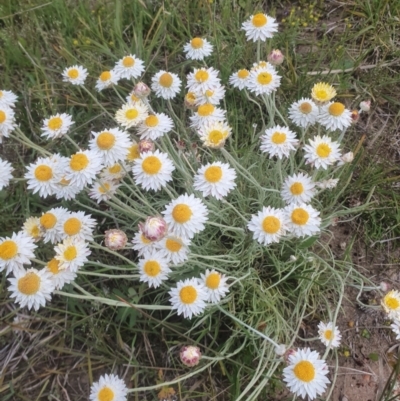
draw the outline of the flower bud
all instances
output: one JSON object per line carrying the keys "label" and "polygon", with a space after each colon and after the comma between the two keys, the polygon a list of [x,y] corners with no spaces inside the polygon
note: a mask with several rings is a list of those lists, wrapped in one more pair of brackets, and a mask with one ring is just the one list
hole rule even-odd
{"label": "flower bud", "polygon": [[388,292],[391,288],[390,284],[386,282],[381,282],[379,287],[382,292]]}
{"label": "flower bud", "polygon": [[194,109],[193,110],[197,108],[196,101],[196,96],[194,92],[188,92],[185,96],[184,100],[184,104],[186,108],[190,109]]}
{"label": "flower bud", "polygon": [[294,349],[293,348],[286,350],[286,351],[284,355],[283,354],[284,359],[287,364],[289,363],[289,357],[292,355],[294,355],[298,352]]}
{"label": "flower bud", "polygon": [[275,347],[275,352],[278,356],[282,356],[285,355],[286,351],[286,347],[285,344],[279,344],[279,345]]}
{"label": "flower bud", "polygon": [[124,248],[126,244],[128,239],[126,235],[122,230],[116,229],[113,229],[105,231],[105,243],[106,247],[112,250],[119,250]]}
{"label": "flower bud", "polygon": [[139,153],[150,152],[148,151],[153,151],[155,150],[155,146],[153,141],[146,139],[144,139],[138,142],[140,143],[138,144],[139,148]]}
{"label": "flower bud", "polygon": [[180,359],[182,363],[186,366],[191,367],[196,366],[199,362],[201,358],[201,352],[198,346],[183,346],[180,351]]}
{"label": "flower bud", "polygon": [[360,110],[364,112],[368,112],[370,111],[371,101],[369,100],[365,101],[362,101],[360,104]]}
{"label": "flower bud", "polygon": [[147,97],[151,93],[151,89],[144,83],[143,82],[139,82],[134,86],[133,93],[139,98],[143,98]]}
{"label": "flower bud", "polygon": [[167,224],[163,218],[159,217],[153,217],[149,216],[144,223],[139,223],[139,229],[143,234],[144,237],[153,242],[159,241],[167,234],[168,230]]}
{"label": "flower bud", "polygon": [[276,49],[274,50],[272,50],[270,54],[269,54],[267,58],[268,62],[275,66],[282,64],[284,60],[284,56],[280,50]]}
{"label": "flower bud", "polygon": [[354,156],[353,152],[349,152],[345,154],[341,157],[341,161],[344,163],[350,163],[354,160]]}

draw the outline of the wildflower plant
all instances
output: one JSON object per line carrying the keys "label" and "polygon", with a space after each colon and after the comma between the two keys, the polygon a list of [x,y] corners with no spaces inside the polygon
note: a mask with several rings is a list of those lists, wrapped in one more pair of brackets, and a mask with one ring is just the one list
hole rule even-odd
{"label": "wildflower plant", "polygon": [[[26,167],[24,178],[28,190],[49,202],[61,199],[63,207],[49,207],[19,230],[0,240],[0,270],[9,282],[10,297],[22,307],[38,309],[50,303],[52,294],[100,303],[107,306],[145,311],[161,321],[178,322],[199,343],[205,330],[224,324],[230,334],[220,346],[207,346],[207,354],[186,365],[195,369],[179,378],[179,382],[245,351],[258,357],[259,363],[248,383],[241,388],[239,399],[256,400],[284,363],[281,350],[296,346],[297,333],[303,319],[317,309],[322,302],[330,303],[323,291],[328,288],[338,299],[333,316],[327,316],[328,326],[323,326],[327,351],[321,359],[318,353],[308,348],[293,350],[281,377],[292,393],[312,399],[324,392],[332,376],[325,361],[330,349],[337,346],[339,335],[331,342],[325,332],[335,327],[345,280],[364,281],[348,262],[335,260],[322,238],[336,219],[360,211],[364,206],[347,209],[337,200],[351,178],[350,158],[340,158],[346,151],[343,139],[352,122],[349,110],[335,98],[338,91],[328,82],[317,82],[291,104],[286,104],[279,95],[282,82],[283,55],[277,50],[267,59],[266,42],[270,51],[279,26],[275,18],[263,13],[256,13],[243,22],[244,35],[253,49],[254,58],[228,72],[218,70],[212,65],[213,39],[205,36],[188,38],[181,48],[189,72],[185,75],[179,67],[147,64],[138,54],[118,54],[119,59],[102,66],[103,70],[91,71],[77,64],[60,66],[59,84],[75,88],[84,99],[90,99],[98,115],[82,124],[75,124],[85,111],[76,106],[68,110],[51,110],[36,123],[37,135],[31,137],[18,126],[14,94],[4,90],[6,101],[0,104],[0,141],[17,141],[37,152],[38,157]],[[162,388],[163,383],[144,388],[127,388],[119,376],[107,375],[92,386],[90,399],[125,400],[128,393]],[[128,303],[105,295],[87,280],[88,276],[128,282],[141,291],[136,303]],[[13,171],[8,161],[1,161],[1,187],[7,187]],[[241,99],[236,109],[225,109],[229,96]],[[386,302],[395,318],[398,307]],[[242,124],[243,113],[251,128]]]}

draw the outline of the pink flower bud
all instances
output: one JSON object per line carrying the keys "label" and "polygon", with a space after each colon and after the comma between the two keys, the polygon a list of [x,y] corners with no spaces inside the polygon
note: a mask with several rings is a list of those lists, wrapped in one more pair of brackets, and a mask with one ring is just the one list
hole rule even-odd
{"label": "pink flower bud", "polygon": [[119,250],[124,248],[126,244],[128,239],[126,235],[122,230],[116,229],[113,229],[105,231],[105,243],[106,247],[112,250]]}
{"label": "pink flower bud", "polygon": [[269,54],[267,58],[268,62],[275,66],[282,64],[284,60],[284,56],[280,50],[276,49],[274,50],[272,50],[270,54]]}
{"label": "pink flower bud", "polygon": [[142,153],[146,152],[153,151],[155,150],[155,146],[153,141],[145,139],[144,139],[140,141],[138,145],[139,147],[139,152]]}
{"label": "pink flower bud", "polygon": [[388,292],[391,288],[390,284],[386,282],[381,282],[380,284],[380,288],[382,292]]}
{"label": "pink flower bud", "polygon": [[153,242],[161,240],[168,232],[168,228],[166,223],[164,219],[160,217],[153,217],[149,216],[144,223],[139,223],[139,229],[143,234],[144,237]]}
{"label": "pink flower bud", "polygon": [[141,82],[138,82],[134,87],[133,92],[136,96],[140,98],[144,98],[148,96],[151,92],[151,90],[145,83]]}
{"label": "pink flower bud", "polygon": [[289,357],[292,355],[294,355],[298,352],[295,349],[291,348],[292,349],[287,349],[284,355],[283,356],[286,363],[289,364]]}
{"label": "pink flower bud", "polygon": [[199,362],[201,358],[201,353],[200,349],[196,346],[184,346],[181,348],[180,355],[180,359],[182,363],[186,366],[191,367],[196,366]]}
{"label": "pink flower bud", "polygon": [[360,104],[360,109],[364,112],[368,112],[370,111],[371,101],[369,100],[365,101],[362,101]]}

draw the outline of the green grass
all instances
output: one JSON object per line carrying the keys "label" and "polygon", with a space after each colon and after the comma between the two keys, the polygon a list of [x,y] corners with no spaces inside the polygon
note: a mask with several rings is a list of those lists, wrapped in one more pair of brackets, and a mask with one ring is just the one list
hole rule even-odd
{"label": "green grass", "polygon": [[[6,278],[1,279],[0,318],[0,360],[4,360],[5,371],[0,374],[0,399],[5,400],[29,400],[62,399],[67,393],[70,399],[87,400],[89,383],[115,368],[136,389],[177,379],[191,372],[181,366],[177,357],[181,345],[188,343],[200,344],[208,358],[223,354],[225,358],[208,370],[172,386],[180,399],[272,399],[282,386],[278,369],[270,379],[267,374],[274,352],[254,334],[215,308],[197,321],[197,325],[160,311],[147,311],[133,307],[115,308],[96,302],[56,296],[48,307],[37,312],[18,311],[8,297]],[[224,83],[233,70],[250,66],[255,58],[255,47],[246,42],[240,28],[242,20],[263,6],[250,1],[191,2],[171,0],[165,2],[115,1],[93,3],[68,0],[41,1],[8,1],[0,6],[2,86],[19,94],[17,118],[28,138],[52,152],[56,147],[39,137],[41,121],[50,114],[61,110],[74,115],[77,129],[71,136],[80,146],[86,146],[89,134],[113,122],[81,89],[61,83],[60,74],[64,67],[75,63],[85,65],[92,77],[88,85],[93,87],[97,76],[127,52],[133,52],[145,61],[147,83],[154,72],[167,67],[181,76],[189,72],[193,64],[183,58],[182,47],[189,37],[199,34],[213,39],[215,50],[207,63],[218,69]],[[323,79],[335,84],[341,100],[354,109],[362,99],[371,98],[373,103],[371,115],[362,115],[359,123],[345,140],[347,149],[356,149],[364,132],[368,136],[359,149],[357,163],[345,168],[342,180],[351,183],[333,197],[327,194],[319,199],[325,210],[347,214],[354,205],[369,203],[368,208],[360,207],[353,226],[368,243],[399,237],[396,178],[399,174],[396,164],[399,152],[392,145],[396,139],[399,79],[393,66],[400,55],[395,43],[400,6],[392,1],[356,1],[336,9],[317,1],[319,22],[304,28],[301,22],[284,26],[268,48],[281,48],[287,58],[281,70],[283,77],[277,100],[286,105],[308,92],[312,84]],[[296,335],[299,322],[321,316],[321,301],[330,306],[330,299],[342,293],[342,282],[352,263],[348,259],[327,263],[331,258],[330,252],[320,241],[314,244],[319,253],[310,262],[309,241],[300,241],[266,251],[241,232],[209,226],[201,241],[196,240],[192,251],[201,256],[181,269],[182,278],[192,276],[214,263],[229,275],[242,277],[224,308],[238,319],[266,334],[278,336],[282,342],[289,343]],[[2,208],[0,235],[7,236],[27,218],[59,204],[79,211],[82,204],[94,213],[100,223],[99,234],[109,227],[110,208],[88,201],[86,196],[78,197],[78,203],[60,202],[31,195],[22,181],[0,192]],[[228,89],[226,101],[229,121],[235,133],[226,149],[241,156],[241,164],[266,186],[273,186],[278,177],[266,177],[263,172],[270,164],[254,165],[253,152],[258,152],[258,139],[251,135],[253,121],[258,121],[256,136],[262,128],[257,111],[243,93]],[[132,280],[99,277],[81,274],[78,285],[95,295],[130,304],[169,304],[166,295]],[[2,157],[13,162],[18,178],[24,174],[24,166],[35,160],[38,154],[22,144],[5,139],[2,146]],[[254,189],[232,201],[236,208],[254,213],[266,202],[265,192]],[[132,266],[101,249],[85,268],[86,272],[110,273],[94,263],[99,259],[103,265],[117,266],[128,271]],[[210,202],[218,223],[243,227],[243,223],[231,208],[220,213],[216,203]],[[290,14],[291,2],[275,1],[269,12],[280,20]],[[97,96],[106,108],[113,111],[120,106],[119,98],[111,90]],[[131,233],[135,232],[138,218],[127,219],[117,211],[113,218]],[[156,399],[158,389],[134,393],[132,399]],[[151,203],[156,210],[161,210],[166,200],[157,194]],[[71,153],[70,143],[63,141],[57,143],[57,152]],[[174,104],[175,113],[182,118],[188,116],[182,106]],[[119,88],[121,95],[127,95],[132,87],[126,84]],[[161,101],[152,100],[157,111],[166,106]],[[46,261],[51,251],[44,248],[39,255]],[[382,124],[389,117],[385,131],[375,138]],[[26,323],[13,324],[15,316],[28,319]],[[67,293],[78,295],[80,289],[70,286]],[[307,311],[297,304],[298,299],[304,299]],[[337,69],[353,69],[343,73],[331,73]],[[353,279],[361,280],[357,272],[352,271]],[[131,259],[132,254],[125,250],[122,255]],[[208,252],[218,256],[210,262]],[[294,254],[298,257],[295,263],[288,258]],[[184,137],[189,147],[193,138]],[[242,178],[238,184],[248,188]],[[116,269],[112,275],[125,273]]]}

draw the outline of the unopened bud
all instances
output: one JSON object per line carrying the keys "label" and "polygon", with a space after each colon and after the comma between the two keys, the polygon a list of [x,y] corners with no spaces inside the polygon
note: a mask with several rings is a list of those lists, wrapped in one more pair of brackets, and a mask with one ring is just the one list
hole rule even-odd
{"label": "unopened bud", "polygon": [[270,54],[269,54],[267,58],[268,62],[275,66],[282,64],[284,60],[284,56],[280,50],[276,49],[274,50],[272,50]]}
{"label": "unopened bud", "polygon": [[381,282],[380,284],[380,288],[382,292],[386,292],[390,290],[391,288],[390,284],[385,282]]}
{"label": "unopened bud", "polygon": [[354,160],[354,156],[353,152],[349,152],[345,154],[341,157],[341,161],[344,163],[350,163]]}
{"label": "unopened bud", "polygon": [[124,248],[126,244],[128,239],[126,235],[122,230],[116,229],[113,229],[105,231],[105,243],[106,247],[112,250],[119,250]]}
{"label": "unopened bud", "polygon": [[159,217],[148,217],[144,223],[139,223],[139,229],[143,234],[144,237],[152,242],[159,241],[167,234],[168,230],[167,224],[163,218]]}
{"label": "unopened bud", "polygon": [[290,261],[294,262],[297,261],[297,257],[294,255],[290,255]]}
{"label": "unopened bud", "polygon": [[286,346],[283,344],[279,344],[279,345],[275,347],[275,352],[278,356],[282,356],[285,355],[286,351]]}
{"label": "unopened bud", "polygon": [[283,354],[285,362],[288,364],[289,364],[289,357],[292,355],[294,355],[298,352],[294,349],[293,348],[286,350],[286,351],[284,355]]}
{"label": "unopened bud", "polygon": [[197,100],[196,95],[194,92],[188,92],[185,96],[184,100],[184,104],[186,108],[190,109],[194,109],[193,110],[197,108],[196,101]]}
{"label": "unopened bud", "polygon": [[357,110],[353,110],[352,109],[351,114],[352,123],[356,123],[359,119],[359,112]]}
{"label": "unopened bud", "polygon": [[155,150],[155,147],[154,142],[148,139],[144,139],[140,141],[138,145],[139,147],[139,153],[151,152]]}
{"label": "unopened bud", "polygon": [[365,101],[363,101],[360,103],[360,107],[361,111],[365,112],[369,112],[370,111],[371,101],[369,100]]}
{"label": "unopened bud", "polygon": [[201,358],[201,353],[200,349],[196,346],[183,346],[180,351],[180,359],[182,363],[186,366],[191,367],[196,366],[199,362]]}
{"label": "unopened bud", "polygon": [[136,84],[133,90],[133,93],[139,98],[143,98],[147,97],[151,93],[151,89],[144,83],[142,82],[140,82]]}

